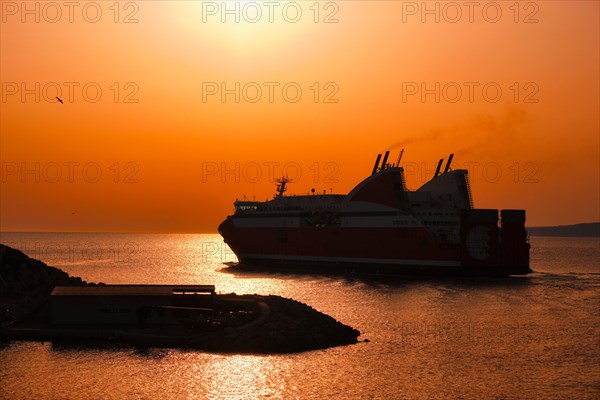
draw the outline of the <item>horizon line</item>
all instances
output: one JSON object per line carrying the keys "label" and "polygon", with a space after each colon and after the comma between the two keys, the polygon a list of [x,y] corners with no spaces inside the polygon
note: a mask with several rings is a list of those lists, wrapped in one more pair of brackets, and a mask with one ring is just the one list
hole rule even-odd
{"label": "horizon line", "polygon": [[[134,231],[136,230],[128,231],[112,231],[108,230],[90,231],[47,231],[43,230],[37,231],[28,231],[24,230],[12,231],[6,231],[0,230],[0,234],[19,233],[112,233],[135,234],[218,234],[218,231]],[[591,222],[582,222],[557,225],[546,225],[526,226],[526,228],[540,228],[561,227],[588,224],[600,224],[600,221],[593,221]]]}

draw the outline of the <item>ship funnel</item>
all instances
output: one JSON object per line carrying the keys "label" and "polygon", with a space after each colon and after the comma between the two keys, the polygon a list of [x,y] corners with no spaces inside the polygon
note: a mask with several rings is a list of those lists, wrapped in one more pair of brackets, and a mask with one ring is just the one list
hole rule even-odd
{"label": "ship funnel", "polygon": [[400,166],[400,162],[404,152],[404,148],[402,148],[399,154],[396,165],[398,167]]}
{"label": "ship funnel", "polygon": [[380,169],[382,170],[386,168],[386,163],[389,156],[390,151],[388,149],[385,154],[383,159],[382,164]]}
{"label": "ship funnel", "polygon": [[450,168],[450,167],[453,157],[454,154],[453,153],[451,154],[450,155],[445,168],[444,171],[444,173],[448,172]]}
{"label": "ship funnel", "polygon": [[443,158],[439,160],[435,173],[433,177],[434,178],[436,178],[439,174],[443,161]]}
{"label": "ship funnel", "polygon": [[378,169],[379,165],[379,162],[381,158],[381,154],[378,154],[376,160],[375,164],[373,168],[372,175],[376,173]]}

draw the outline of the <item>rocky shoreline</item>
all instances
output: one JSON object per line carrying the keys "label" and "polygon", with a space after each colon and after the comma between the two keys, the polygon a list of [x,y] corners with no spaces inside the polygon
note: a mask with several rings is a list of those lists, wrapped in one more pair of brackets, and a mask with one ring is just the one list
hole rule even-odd
{"label": "rocky shoreline", "polygon": [[95,285],[95,283],[89,283],[77,277],[73,277],[58,268],[49,266],[38,260],[30,258],[22,252],[0,243],[0,318],[8,307],[15,323],[27,320],[49,301],[50,295],[55,286],[70,286]]}
{"label": "rocky shoreline", "polygon": [[360,332],[305,304],[294,300],[272,295],[218,295],[217,304],[249,304],[256,309],[257,318],[241,325],[201,331],[191,331],[181,326],[156,329],[139,329],[128,327],[55,327],[50,322],[50,294],[55,286],[69,286],[96,285],[71,276],[61,270],[29,257],[20,251],[0,244],[0,317],[3,327],[0,331],[0,340],[50,340],[73,341],[81,340],[109,342],[140,346],[190,348],[213,352],[232,353],[256,353],[260,354],[301,352],[357,343]]}

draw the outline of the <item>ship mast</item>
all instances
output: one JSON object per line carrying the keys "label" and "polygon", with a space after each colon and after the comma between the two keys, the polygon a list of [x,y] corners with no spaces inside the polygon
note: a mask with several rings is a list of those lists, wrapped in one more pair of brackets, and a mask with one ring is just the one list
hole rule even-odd
{"label": "ship mast", "polygon": [[276,180],[277,184],[277,193],[275,197],[275,198],[279,198],[284,196],[283,195],[287,189],[286,185],[289,181],[287,177],[283,177]]}

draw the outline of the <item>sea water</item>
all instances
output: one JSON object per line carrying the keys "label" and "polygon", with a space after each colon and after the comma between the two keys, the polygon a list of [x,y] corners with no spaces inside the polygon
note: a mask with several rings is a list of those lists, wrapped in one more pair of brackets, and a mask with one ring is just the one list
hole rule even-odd
{"label": "sea water", "polygon": [[274,399],[443,399],[454,398],[477,399],[600,399],[600,241],[596,238],[556,238],[532,237],[531,266],[535,272],[525,277],[461,279],[429,279],[234,272],[222,263],[237,260],[217,234],[1,233],[0,241],[44,262],[88,281],[114,283],[214,284],[220,293],[275,294],[299,300],[361,331],[361,338],[370,340],[353,345],[287,355],[212,354],[199,351],[154,348],[148,349],[110,345],[82,346],[42,342],[20,342],[0,343],[0,399],[179,399],[183,398]]}

